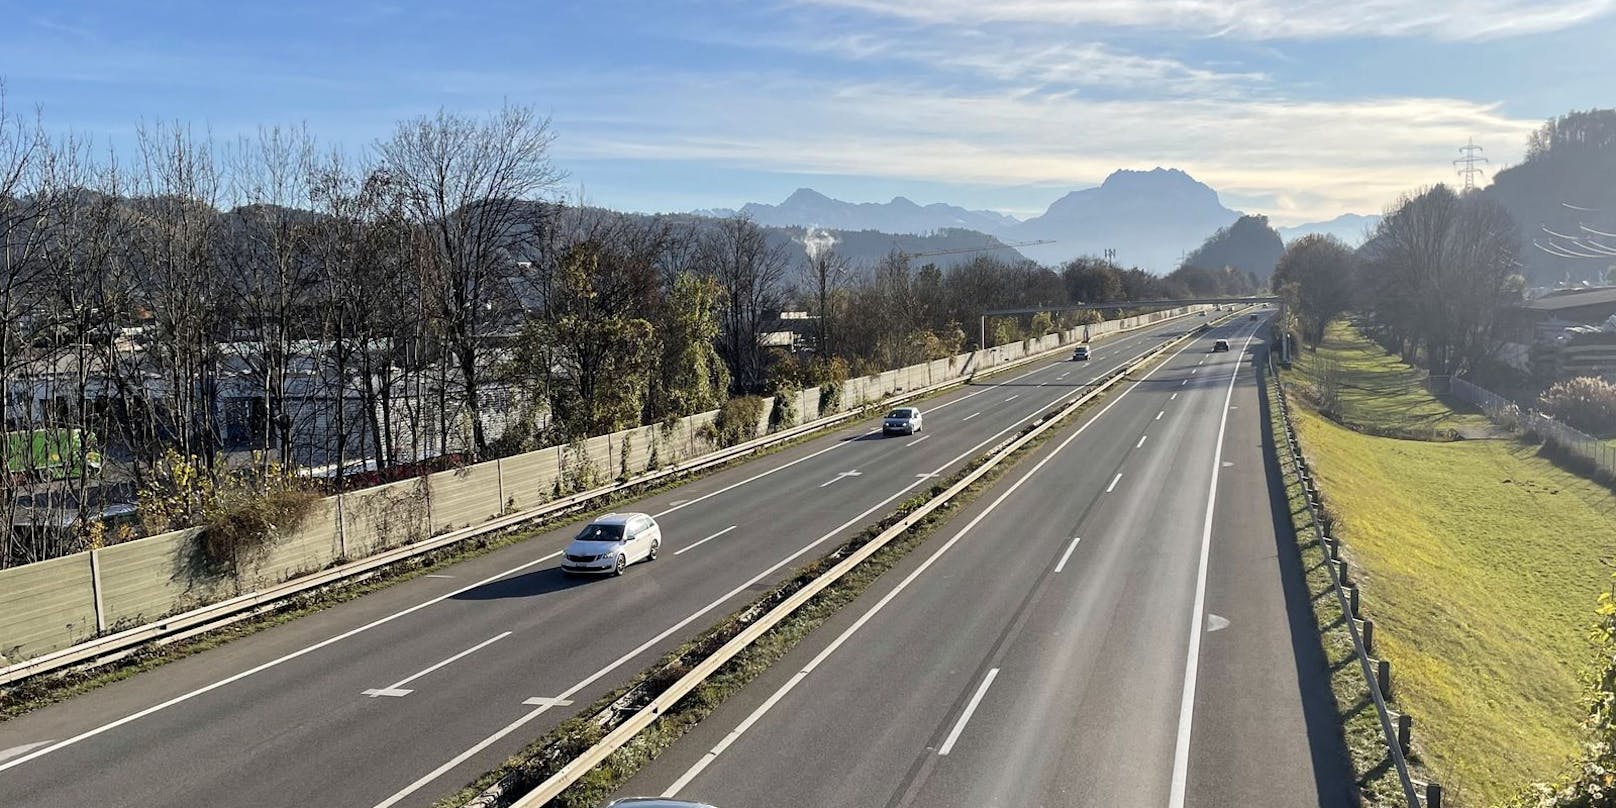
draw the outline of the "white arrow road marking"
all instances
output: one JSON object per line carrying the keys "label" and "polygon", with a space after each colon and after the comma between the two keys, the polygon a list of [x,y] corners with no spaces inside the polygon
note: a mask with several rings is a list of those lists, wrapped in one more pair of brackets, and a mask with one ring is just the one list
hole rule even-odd
{"label": "white arrow road marking", "polygon": [[1208,613],[1208,621],[1207,632],[1213,632],[1218,631],[1228,627],[1231,623],[1228,619],[1212,613]]}
{"label": "white arrow road marking", "polygon": [[737,525],[732,525],[679,550],[674,552],[675,556],[683,553],[736,529]]}
{"label": "white arrow road marking", "polygon": [[45,746],[53,742],[52,739],[38,742],[16,746],[8,749],[0,750],[0,761],[2,761],[19,756],[39,747]]}
{"label": "white arrow road marking", "polygon": [[825,487],[835,483],[844,478],[862,476],[862,472],[855,470],[851,470],[851,471],[839,473],[836,478],[834,478],[820,485],[819,487]]}
{"label": "white arrow road marking", "polygon": [[364,690],[363,694],[372,698],[384,696],[389,697],[402,697],[414,692],[409,689],[402,689],[403,685],[435,671],[510,635],[512,632],[506,631],[431,666],[415,674],[384,688]]}
{"label": "white arrow road marking", "polygon": [[573,704],[571,700],[555,697],[534,697],[525,700],[521,703],[530,706],[554,707],[561,706],[569,706]]}
{"label": "white arrow road marking", "polygon": [[1222,462],[1222,467],[1226,468],[1231,467],[1235,464],[1227,460]]}
{"label": "white arrow road marking", "polygon": [[928,439],[931,435],[927,434],[920,437],[906,444],[906,447],[911,447],[919,443]]}
{"label": "white arrow road marking", "polygon": [[678,499],[669,503],[670,508],[675,508],[680,507],[691,501],[687,499]]}

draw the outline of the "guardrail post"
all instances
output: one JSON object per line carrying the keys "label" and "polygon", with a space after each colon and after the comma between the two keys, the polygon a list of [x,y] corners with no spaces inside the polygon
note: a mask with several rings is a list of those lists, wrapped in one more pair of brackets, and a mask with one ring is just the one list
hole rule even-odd
{"label": "guardrail post", "polygon": [[1361,640],[1366,653],[1373,654],[1374,625],[1372,620],[1364,618],[1357,619]]}
{"label": "guardrail post", "polygon": [[1334,564],[1336,565],[1338,578],[1344,586],[1350,584],[1349,573],[1349,565],[1347,560],[1343,558],[1338,557],[1334,559]]}
{"label": "guardrail post", "polygon": [[1391,699],[1391,666],[1390,661],[1384,658],[1375,660],[1375,683],[1378,688],[1383,699]]}
{"label": "guardrail post", "polygon": [[101,575],[100,548],[90,550],[90,566],[93,607],[97,634],[103,633],[107,630],[106,613],[103,597],[103,589]]}
{"label": "guardrail post", "polygon": [[1439,783],[1425,783],[1425,794],[1424,796],[1425,808],[1441,808],[1442,804],[1442,789]]}
{"label": "guardrail post", "polygon": [[1413,722],[1412,717],[1406,714],[1394,713],[1392,717],[1396,724],[1397,744],[1406,756],[1411,750],[1411,742]]}
{"label": "guardrail post", "polygon": [[1343,585],[1348,597],[1351,618],[1361,616],[1359,588],[1355,583],[1348,583]]}

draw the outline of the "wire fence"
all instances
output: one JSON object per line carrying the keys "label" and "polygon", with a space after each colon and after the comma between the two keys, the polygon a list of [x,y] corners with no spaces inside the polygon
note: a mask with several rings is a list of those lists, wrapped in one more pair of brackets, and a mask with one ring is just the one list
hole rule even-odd
{"label": "wire fence", "polygon": [[1605,474],[1616,476],[1616,446],[1565,424],[1537,410],[1523,407],[1506,398],[1460,378],[1432,376],[1429,384],[1433,393],[1447,393],[1481,409],[1494,423],[1540,437],[1545,442],[1586,461]]}

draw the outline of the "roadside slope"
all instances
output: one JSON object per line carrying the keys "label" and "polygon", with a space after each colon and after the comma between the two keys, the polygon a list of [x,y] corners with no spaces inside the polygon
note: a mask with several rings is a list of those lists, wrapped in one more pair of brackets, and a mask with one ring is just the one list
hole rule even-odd
{"label": "roadside slope", "polygon": [[[1363,583],[1367,612],[1376,622],[1377,653],[1393,661],[1396,701],[1416,719],[1415,748],[1458,805],[1488,805],[1508,798],[1532,781],[1555,778],[1578,751],[1583,673],[1592,662],[1595,646],[1589,637],[1594,605],[1609,576],[1604,562],[1616,551],[1616,498],[1601,486],[1563,471],[1536,455],[1536,448],[1511,440],[1432,442],[1376,437],[1344,428],[1305,406],[1296,408],[1299,437],[1315,468],[1355,577]],[[1380,426],[1398,426],[1408,412],[1424,426],[1461,424],[1469,416],[1450,413],[1441,402],[1407,386],[1406,368],[1354,333],[1335,328],[1332,337],[1359,341],[1350,354],[1370,359],[1340,370],[1365,389],[1400,384],[1397,407],[1365,395],[1356,417],[1382,412]]]}

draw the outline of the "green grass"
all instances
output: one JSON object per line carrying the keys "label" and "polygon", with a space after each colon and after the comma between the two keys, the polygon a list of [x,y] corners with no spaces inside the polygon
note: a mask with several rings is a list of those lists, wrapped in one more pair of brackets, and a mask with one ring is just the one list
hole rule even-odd
{"label": "green grass", "polygon": [[[1315,469],[1354,576],[1362,583],[1366,614],[1376,622],[1376,654],[1392,660],[1394,696],[1400,708],[1415,717],[1415,749],[1456,806],[1485,806],[1509,799],[1531,782],[1556,779],[1579,752],[1583,675],[1595,661],[1591,637],[1596,599],[1608,581],[1608,566],[1616,550],[1616,498],[1605,487],[1562,470],[1537,455],[1537,448],[1514,441],[1423,442],[1376,437],[1346,428],[1298,407],[1295,414],[1301,442]],[[1391,422],[1458,423],[1465,416],[1442,415],[1391,382],[1376,382],[1367,368],[1379,366],[1388,377],[1407,378],[1401,363],[1370,361],[1372,347],[1333,347],[1336,356],[1352,357],[1356,390],[1387,389],[1401,404],[1383,406],[1360,391],[1355,413],[1384,413]]]}
{"label": "green grass", "polygon": [[1328,663],[1338,719],[1352,762],[1364,806],[1401,806],[1404,794],[1385,742],[1383,729],[1373,703],[1340,602],[1335,595],[1332,576],[1325,565],[1327,557],[1315,531],[1313,518],[1295,467],[1283,442],[1283,424],[1271,385],[1266,391],[1270,402],[1270,435],[1285,482],[1285,492],[1322,649]]}
{"label": "green grass", "polygon": [[1301,382],[1295,390],[1333,419],[1357,430],[1386,435],[1449,439],[1458,431],[1489,432],[1492,426],[1482,413],[1456,412],[1449,404],[1430,395],[1424,388],[1422,371],[1406,364],[1361,335],[1352,325],[1338,320],[1331,324],[1316,351],[1305,347],[1294,356],[1293,372],[1287,381]]}

